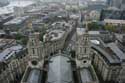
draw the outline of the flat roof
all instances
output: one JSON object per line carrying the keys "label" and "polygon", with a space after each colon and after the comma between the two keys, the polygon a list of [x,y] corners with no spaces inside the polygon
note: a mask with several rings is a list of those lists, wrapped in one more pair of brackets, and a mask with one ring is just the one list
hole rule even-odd
{"label": "flat roof", "polygon": [[122,52],[115,43],[110,43],[109,42],[108,47],[110,47],[112,51],[116,54],[117,58],[118,56],[121,61],[125,61],[125,53]]}
{"label": "flat roof", "polygon": [[62,38],[65,33],[65,31],[61,30],[56,29],[58,30],[53,30],[43,36],[45,40],[46,39],[49,38],[51,41],[56,40]]}
{"label": "flat roof", "polygon": [[78,35],[83,35],[84,31],[85,33],[85,28],[77,28],[77,30],[76,30]]}
{"label": "flat roof", "polygon": [[100,45],[100,41],[99,41],[95,39],[91,39],[90,42],[97,45]]}
{"label": "flat roof", "polygon": [[[85,28],[77,28],[77,34],[80,35],[84,34],[85,30]],[[91,35],[99,35],[100,33],[100,31],[89,31],[88,33]]]}
{"label": "flat roof", "polygon": [[79,15],[73,14],[69,16],[71,17],[70,18],[76,19],[80,17]]}
{"label": "flat roof", "polygon": [[110,7],[106,9],[109,10],[119,10],[119,11],[121,10],[116,7]]}
{"label": "flat roof", "polygon": [[15,0],[17,1],[13,0],[15,1],[11,1],[9,5],[2,7],[0,7],[0,15],[5,14],[13,13],[14,11],[14,7],[24,7],[34,4],[34,1],[30,1],[22,0]]}
{"label": "flat roof", "polygon": [[5,31],[1,30],[0,31],[0,35],[6,34]]}
{"label": "flat roof", "polygon": [[0,60],[1,62],[9,58],[14,54],[16,53],[14,52],[19,52],[23,47],[20,45],[16,45],[18,46],[13,46],[11,47],[6,49],[0,53]]}
{"label": "flat roof", "polygon": [[99,46],[92,44],[92,48],[94,48],[97,52],[101,53],[102,58],[107,62],[111,64],[120,63],[120,60],[114,55],[108,53],[105,49],[106,48],[103,48]]}
{"label": "flat roof", "polygon": [[113,19],[104,19],[105,24],[106,23],[119,24],[125,24],[125,20],[121,20]]}
{"label": "flat roof", "polygon": [[28,18],[29,18],[29,16],[26,16],[22,17],[17,17],[3,24],[5,25],[16,24],[20,24]]}
{"label": "flat roof", "polygon": [[91,43],[91,47],[95,50],[100,54],[101,54],[102,58],[107,62],[111,64],[114,64],[119,63],[117,64],[121,63],[117,56],[114,54],[113,54],[111,49],[107,47],[109,46],[103,42],[100,38],[96,39],[99,40],[97,41],[101,43],[99,44],[97,44]]}
{"label": "flat roof", "polygon": [[123,41],[123,36],[124,38],[125,34],[117,34],[115,35],[117,39],[121,42]]}
{"label": "flat roof", "polygon": [[100,33],[100,31],[89,31],[89,34],[92,35],[99,35]]}
{"label": "flat roof", "polygon": [[60,24],[58,25],[63,25],[64,24],[68,26],[69,24],[64,21],[58,21],[60,22],[55,22],[51,25],[53,26],[56,25]]}
{"label": "flat roof", "polygon": [[[10,44],[15,42],[17,40],[13,39],[8,39],[0,38],[0,48],[4,48],[2,47],[5,46],[10,45]],[[2,34],[1,32],[0,34]]]}

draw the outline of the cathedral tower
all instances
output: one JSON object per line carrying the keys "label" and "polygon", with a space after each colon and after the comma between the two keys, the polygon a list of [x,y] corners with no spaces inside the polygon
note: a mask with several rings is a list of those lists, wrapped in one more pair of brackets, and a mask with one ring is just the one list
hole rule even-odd
{"label": "cathedral tower", "polygon": [[86,23],[86,27],[84,30],[82,27],[82,35],[80,35],[77,42],[76,53],[77,56],[76,59],[77,66],[78,68],[87,67],[91,65],[91,61],[90,52],[91,51],[90,48],[90,41],[88,32],[87,21]]}
{"label": "cathedral tower", "polygon": [[39,39],[39,33],[34,32],[32,27],[32,23],[29,23],[28,26],[30,29],[29,36],[29,40],[27,46],[28,50],[28,54],[30,61],[30,63],[35,64],[36,64],[41,61],[43,60],[43,54],[41,50],[42,47],[40,46],[42,46]]}

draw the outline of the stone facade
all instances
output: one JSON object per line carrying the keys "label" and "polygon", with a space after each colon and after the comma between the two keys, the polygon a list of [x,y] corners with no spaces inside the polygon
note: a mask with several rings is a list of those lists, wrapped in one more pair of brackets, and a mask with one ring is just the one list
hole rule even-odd
{"label": "stone facade", "polygon": [[94,54],[93,55],[93,64],[96,70],[96,73],[97,71],[99,75],[103,77],[101,78],[105,81],[114,81],[114,82],[118,81],[118,77],[119,77],[122,66],[121,68],[120,64],[109,65],[111,64],[107,63],[107,61],[105,61],[103,57],[98,53],[96,51],[92,51],[96,53]]}
{"label": "stone facade", "polygon": [[28,57],[29,55],[31,59],[34,58],[38,59],[42,59],[43,58],[42,54],[43,50],[41,48],[41,43],[39,39],[39,33],[30,33],[28,45],[27,44],[28,52]]}
{"label": "stone facade", "polygon": [[69,33],[68,32],[64,32],[66,33],[63,35],[64,36],[60,38],[60,39],[52,41],[47,41],[43,42],[44,45],[45,55],[47,55],[47,56],[51,54],[51,53],[58,52],[58,51],[63,49],[64,47],[65,41]]}
{"label": "stone facade", "polygon": [[[86,65],[87,66],[89,66],[91,64],[91,60],[90,57],[91,59],[90,54],[90,46],[89,35],[87,31],[84,31],[83,35],[81,36],[76,36],[79,37],[77,43],[76,47],[77,45],[76,49],[77,61],[78,63],[80,61],[82,63],[86,63]],[[81,66],[85,65],[85,64],[79,64],[77,65],[83,65]]]}
{"label": "stone facade", "polygon": [[77,69],[78,73],[79,71],[78,76],[80,76],[79,79],[80,82],[83,83],[99,83],[97,76],[93,67],[91,63],[92,58],[91,53],[90,38],[88,31],[87,27],[88,28],[87,24],[88,25],[86,21],[86,28],[82,30],[80,29],[76,29],[78,30],[77,33],[77,37],[76,52],[76,64],[78,71]]}
{"label": "stone facade", "polygon": [[0,82],[3,83],[12,83],[14,81],[19,81],[21,78],[26,68],[28,61],[27,62],[27,57],[23,57],[22,59],[15,59],[13,60],[8,64],[6,69],[2,71],[2,73],[0,75]]}
{"label": "stone facade", "polygon": [[[92,64],[94,65],[94,69],[95,68],[98,75],[99,76],[100,76],[103,81],[107,82],[111,82],[116,83],[114,82],[118,83],[116,82],[120,83],[124,83],[125,81],[124,82],[125,77],[124,79],[125,76],[124,71],[125,73],[125,69],[124,66],[125,68],[124,61],[124,56],[120,56],[123,54],[121,52],[117,52],[122,54],[118,55],[119,54],[115,53],[115,47],[114,50],[112,50],[108,47],[109,43],[108,45],[106,44],[105,43],[106,46],[102,46],[102,42],[101,40],[100,43],[101,45],[93,45],[93,43],[91,47],[92,49]],[[118,49],[119,51],[121,50],[119,49]],[[113,45],[115,45],[114,43]],[[112,47],[113,49],[113,46]]]}

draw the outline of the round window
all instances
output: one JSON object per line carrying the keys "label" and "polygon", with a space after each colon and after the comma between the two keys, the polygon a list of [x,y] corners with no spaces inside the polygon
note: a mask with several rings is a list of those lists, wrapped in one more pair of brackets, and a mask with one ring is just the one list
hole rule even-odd
{"label": "round window", "polygon": [[86,63],[88,61],[83,61],[83,63]]}
{"label": "round window", "polygon": [[33,61],[31,62],[33,65],[37,65],[39,63],[37,61]]}

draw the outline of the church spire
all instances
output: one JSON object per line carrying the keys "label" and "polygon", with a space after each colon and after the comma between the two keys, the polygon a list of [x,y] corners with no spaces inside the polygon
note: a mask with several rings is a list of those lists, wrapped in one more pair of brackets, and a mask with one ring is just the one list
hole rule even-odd
{"label": "church spire", "polygon": [[88,34],[88,15],[85,15],[85,29]]}
{"label": "church spire", "polygon": [[28,22],[27,26],[29,30],[29,36],[33,35],[33,31],[34,33],[33,29],[32,22],[31,20],[29,21]]}

